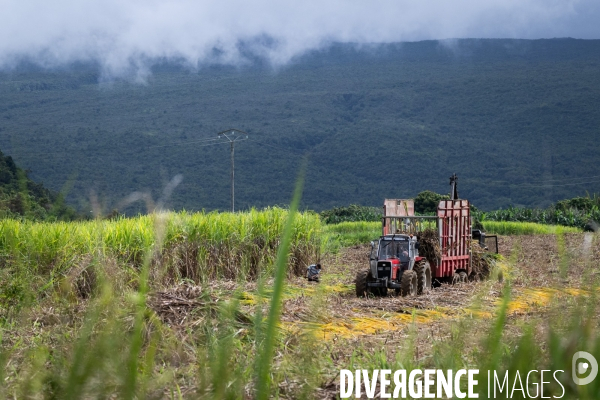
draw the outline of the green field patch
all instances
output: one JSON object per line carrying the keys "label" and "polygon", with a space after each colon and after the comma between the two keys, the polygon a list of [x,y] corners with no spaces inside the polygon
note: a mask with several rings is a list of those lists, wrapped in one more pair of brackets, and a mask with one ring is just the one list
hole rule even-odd
{"label": "green field patch", "polygon": [[550,234],[573,233],[579,233],[583,231],[579,228],[556,225],[548,225],[529,222],[494,221],[483,221],[482,223],[485,231],[489,234],[510,235],[527,235]]}
{"label": "green field patch", "polygon": [[367,243],[379,237],[381,233],[381,222],[373,222],[359,221],[357,222],[343,222],[335,224],[328,224],[323,227],[323,245],[326,250],[335,251],[342,247],[348,247]]}

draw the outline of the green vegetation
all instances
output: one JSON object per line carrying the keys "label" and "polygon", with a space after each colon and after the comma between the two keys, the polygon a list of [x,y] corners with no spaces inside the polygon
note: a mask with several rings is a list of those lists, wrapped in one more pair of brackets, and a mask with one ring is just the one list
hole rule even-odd
{"label": "green vegetation", "polygon": [[[332,209],[322,211],[320,215],[323,221],[327,224],[337,224],[343,222],[370,221],[371,222],[381,221],[383,213],[381,207],[374,207],[355,205],[351,205],[346,207],[336,207]],[[443,195],[427,190],[419,193],[414,199],[415,211],[416,215],[427,215],[435,213],[440,200],[449,199],[449,195]]]}
{"label": "green vegetation", "polygon": [[[325,248],[329,251],[334,251],[341,247],[353,246],[366,243],[377,238],[381,235],[381,222],[342,222],[344,223],[326,225],[323,229],[324,235],[324,242]],[[483,221],[483,227],[484,231],[490,234],[509,235],[558,234],[565,233],[577,233],[582,231],[579,228],[523,222]]]}
{"label": "green vegetation", "polygon": [[5,156],[0,150],[0,219],[5,218],[23,218],[37,220],[74,220],[77,216],[75,210],[65,205],[62,195],[50,191],[40,184],[34,182],[27,176],[27,172],[17,166],[11,156]]}
{"label": "green vegetation", "polygon": [[[342,222],[344,223],[326,225],[323,229],[324,235],[324,248],[328,251],[335,251],[341,247],[355,246],[361,244],[367,243],[378,238],[381,234],[381,222]],[[485,221],[483,224],[483,230],[490,234],[511,235],[557,234],[564,233],[576,233],[581,232],[581,229],[574,227],[569,227],[522,222]]]}
{"label": "green vegetation", "polygon": [[443,195],[427,190],[419,193],[414,199],[415,213],[422,215],[432,214],[436,216],[438,204],[442,200],[446,200],[450,199],[450,195]]}
{"label": "green vegetation", "polygon": [[[354,222],[359,221],[380,222],[383,214],[381,207],[374,207],[355,205],[351,205],[346,207],[337,207],[329,210],[325,210],[320,213],[322,220],[327,224],[337,224],[343,222]],[[427,190],[419,193],[414,199],[415,211],[416,215],[427,215],[435,213],[440,200],[449,199],[449,195],[443,195]]]}
{"label": "green vegetation", "polygon": [[[171,357],[183,350],[177,342],[176,335],[152,310],[171,300],[176,309],[187,304],[206,304],[205,315],[195,323],[193,352],[197,358],[193,375],[199,397],[238,398],[249,381],[255,381],[257,398],[266,398],[274,390],[269,383],[273,349],[277,343],[280,299],[286,274],[304,273],[308,256],[312,262],[318,252],[320,223],[317,214],[296,212],[299,195],[295,195],[290,212],[280,209],[233,214],[155,214],[138,218],[107,221],[38,223],[29,221],[1,220],[0,224],[2,275],[0,298],[2,341],[0,356],[1,396],[62,398],[69,399],[101,396],[113,393],[124,399],[170,396],[180,398],[182,390],[177,381],[178,370]],[[238,309],[239,293],[222,293],[228,300],[224,302],[215,301],[213,292],[195,292],[198,299],[185,292],[162,296],[160,291],[175,283],[204,281],[209,289],[216,278],[237,279],[267,278],[276,275],[274,288],[270,291],[269,318],[265,323],[261,318],[263,302],[258,302],[254,320]],[[33,327],[50,328],[54,333],[34,337],[37,344],[23,348],[19,341],[31,326],[21,318],[31,311],[41,314]],[[66,312],[80,313],[80,307],[86,307],[85,318],[72,314],[72,323],[56,330],[56,313]],[[20,365],[16,370],[5,363],[10,359]],[[44,308],[49,302],[55,305],[50,309]],[[46,365],[40,374],[39,365]]]}
{"label": "green vegetation", "polygon": [[549,225],[527,222],[517,222],[495,221],[483,221],[483,228],[488,234],[511,235],[523,235],[546,234],[576,233],[581,232],[581,229],[574,227],[567,227],[563,226]]}
{"label": "green vegetation", "polygon": [[[379,222],[351,222],[323,225],[316,213],[296,213],[298,193],[290,208],[240,213],[169,213],[126,219],[62,223],[0,220],[0,332],[0,396],[4,398],[207,398],[319,398],[338,379],[339,369],[479,368],[480,398],[486,397],[486,370],[519,372],[544,369],[569,371],[573,351],[585,349],[600,359],[600,337],[597,332],[597,276],[586,270],[583,288],[571,291],[580,297],[558,297],[545,308],[539,306],[523,321],[513,312],[515,295],[510,272],[504,285],[492,281],[480,282],[467,310],[435,308],[435,313],[451,312],[455,320],[417,323],[418,309],[375,310],[368,320],[385,322],[385,316],[412,313],[413,322],[397,337],[387,331],[358,338],[335,337],[332,341],[310,330],[332,321],[323,304],[351,303],[354,296],[329,290],[326,282],[316,286],[305,286],[283,304],[287,287],[299,287],[293,275],[304,271],[306,261],[314,259],[330,239],[343,245],[365,243],[359,235],[379,235]],[[595,399],[600,386],[598,380],[587,386],[568,385],[568,375],[562,376],[567,398]],[[289,315],[303,314],[304,330],[292,330],[281,317],[283,309]],[[487,308],[481,303],[493,292],[500,293],[499,303]],[[556,384],[545,387],[545,395],[559,396],[562,390]],[[567,265],[564,273],[571,273],[569,265],[595,266],[583,258]],[[509,262],[512,271],[520,257],[517,248]],[[250,287],[254,296],[250,297],[241,289]],[[559,258],[583,256],[576,252]],[[257,286],[244,281],[258,278]],[[336,279],[333,271],[324,280]],[[250,306],[241,302],[253,298]]]}
{"label": "green vegetation", "polygon": [[371,222],[360,221],[356,222],[343,222],[336,224],[328,224],[323,227],[324,238],[326,245],[326,249],[329,251],[334,251],[342,247],[352,246],[367,243],[378,238],[381,234],[382,227],[381,222]]}
{"label": "green vegetation", "polygon": [[[582,229],[593,230],[600,219],[600,196],[596,195],[590,196],[585,197],[578,197],[559,201],[545,209],[533,209],[509,207],[509,208],[486,212],[482,211],[471,205],[471,212],[475,220],[474,228],[483,229],[483,225],[490,221],[505,222],[517,222],[532,223],[536,225],[557,225],[576,228],[572,231],[578,231]],[[333,224],[345,221],[379,221],[382,214],[377,208],[353,205],[348,207],[341,207],[323,211],[319,214],[326,224]],[[426,215],[434,213],[440,200],[446,199],[449,197],[429,191],[419,192],[415,199],[415,211],[417,215]],[[540,233],[549,233],[548,229],[540,228],[545,231]],[[489,224],[486,226],[501,226]],[[549,228],[553,232],[554,228]]]}
{"label": "green vegetation", "polygon": [[572,199],[562,200],[545,209],[533,209],[509,207],[510,208],[487,212],[475,212],[474,214],[478,220],[485,224],[485,221],[501,221],[524,222],[531,222],[543,224],[569,226],[584,229],[592,221],[600,221],[600,197],[595,195],[592,197],[577,197]]}
{"label": "green vegetation", "polygon": [[[339,45],[300,58],[277,71],[259,66],[234,68],[205,66],[195,73],[170,65],[155,66],[146,85],[117,82],[98,84],[100,72],[93,66],[78,65],[62,71],[43,71],[27,65],[0,74],[0,148],[30,173],[31,178],[58,192],[67,182],[73,186],[66,194],[67,202],[90,214],[90,190],[94,190],[105,213],[134,191],[148,191],[158,199],[166,181],[179,172],[185,177],[168,206],[173,209],[202,210],[229,209],[229,146],[225,144],[203,147],[192,140],[214,137],[216,133],[233,126],[250,133],[250,139],[236,145],[236,203],[238,210],[286,203],[293,188],[292,179],[303,155],[310,154],[306,188],[301,209],[321,210],[354,204],[380,207],[382,198],[408,198],[424,190],[449,193],[448,177],[455,173],[459,176],[459,194],[485,211],[513,206],[544,209],[558,200],[600,191],[598,163],[600,144],[596,139],[600,118],[596,101],[600,96],[600,40],[555,39],[551,40],[459,40],[448,43],[432,41],[367,46]],[[145,209],[140,203],[123,210],[132,216]]]}
{"label": "green vegetation", "polygon": [[343,222],[368,221],[372,222],[381,221],[382,215],[382,211],[381,207],[372,207],[356,205],[351,205],[347,207],[337,207],[330,210],[325,210],[320,213],[322,220],[327,224],[337,224]]}
{"label": "green vegetation", "polygon": [[[257,278],[263,274],[271,274],[276,253],[281,244],[280,237],[288,212],[278,207],[262,211],[251,210],[245,213],[168,213],[113,220],[46,223],[5,219],[0,221],[0,262],[4,276],[0,298],[9,298],[15,287],[11,282],[13,277],[17,286],[27,282],[26,286],[39,296],[48,291],[52,292],[66,279],[75,279],[75,285],[83,285],[81,289],[87,297],[95,282],[97,262],[95,258],[100,254],[104,262],[110,259],[117,274],[132,276],[138,275],[149,250],[155,243],[156,230],[162,229],[160,252],[151,254],[153,277],[157,284],[165,285],[185,279],[196,283],[218,278],[244,280]],[[301,213],[294,220],[290,248],[290,274],[302,275],[307,265],[318,259],[320,252],[320,219],[315,213]]]}

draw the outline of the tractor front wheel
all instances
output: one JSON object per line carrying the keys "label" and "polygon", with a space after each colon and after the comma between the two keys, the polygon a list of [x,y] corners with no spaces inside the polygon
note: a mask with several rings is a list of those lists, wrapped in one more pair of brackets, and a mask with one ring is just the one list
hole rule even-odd
{"label": "tractor front wheel", "polygon": [[431,268],[429,262],[425,260],[422,260],[415,264],[414,269],[415,274],[416,272],[417,278],[417,294],[422,294],[430,290],[432,286]]}
{"label": "tractor front wheel", "polygon": [[367,281],[369,274],[370,276],[370,271],[359,271],[356,276],[355,282],[355,286],[356,292],[357,297],[366,297],[369,292],[369,289],[367,285]]}
{"label": "tractor front wheel", "polygon": [[400,292],[402,296],[415,296],[417,293],[417,274],[412,270],[406,270],[402,275]]}

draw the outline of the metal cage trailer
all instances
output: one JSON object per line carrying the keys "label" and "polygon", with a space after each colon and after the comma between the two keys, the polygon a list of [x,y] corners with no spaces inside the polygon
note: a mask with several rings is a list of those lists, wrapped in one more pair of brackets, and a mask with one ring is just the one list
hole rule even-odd
{"label": "metal cage trailer", "polygon": [[466,281],[471,271],[471,229],[470,206],[468,200],[441,200],[437,208],[437,216],[413,216],[412,200],[386,200],[382,222],[382,236],[376,241],[371,242],[370,265],[369,270],[358,272],[356,279],[356,293],[359,297],[369,293],[376,295],[386,295],[389,288],[403,295],[417,295],[429,290],[434,282],[449,282]]}

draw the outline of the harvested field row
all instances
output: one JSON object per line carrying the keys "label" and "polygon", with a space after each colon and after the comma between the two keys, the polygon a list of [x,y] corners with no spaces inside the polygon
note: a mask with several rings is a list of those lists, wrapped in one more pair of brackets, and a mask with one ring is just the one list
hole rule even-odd
{"label": "harvested field row", "polygon": [[[426,295],[414,297],[395,297],[355,298],[352,279],[355,270],[365,268],[369,246],[356,246],[324,260],[327,269],[324,273],[324,282],[320,285],[308,283],[301,279],[292,280],[284,292],[284,311],[282,317],[283,328],[291,332],[311,331],[315,336],[330,339],[337,337],[353,337],[401,330],[411,323],[431,323],[441,319],[451,319],[467,315],[484,318],[494,317],[501,294],[501,285],[493,283],[470,283],[458,285],[446,285],[432,290]],[[502,237],[500,249],[508,258],[518,245],[526,245],[526,256],[517,260],[528,260],[532,263],[519,264],[527,270],[514,266],[506,275],[514,277],[514,293],[508,307],[508,315],[523,314],[547,305],[554,299],[566,296],[588,296],[589,292],[580,288],[564,286],[565,280],[553,281],[560,287],[534,286],[525,285],[521,277],[535,265],[539,266],[547,259],[557,259],[558,253],[556,238],[552,236]],[[316,313],[328,315],[325,320],[319,320],[312,307],[311,300],[315,295],[327,298],[322,307],[326,309]],[[579,234],[563,239],[572,247],[581,250],[590,236]],[[241,303],[248,306],[257,304],[256,295],[247,285],[241,296]],[[551,267],[539,269],[536,281],[547,282],[555,276]],[[569,271],[570,280],[576,281],[579,269],[575,268]],[[487,286],[486,293],[481,293],[482,285]],[[516,241],[509,250],[509,241]],[[594,256],[598,257],[597,247]],[[269,296],[268,289],[264,295]]]}
{"label": "harvested field row", "polygon": [[[386,334],[393,331],[401,331],[411,324],[428,324],[450,319],[454,319],[462,317],[491,319],[497,315],[497,310],[500,305],[500,293],[492,291],[483,304],[479,304],[476,308],[469,308],[471,302],[465,301],[455,307],[441,306],[434,306],[435,300],[427,299],[423,302],[409,302],[412,308],[403,305],[399,310],[383,298],[384,306],[368,304],[360,308],[335,309],[336,317],[330,322],[318,323],[304,321],[302,317],[293,322],[285,322],[283,328],[293,333],[308,333],[325,340],[336,340],[340,338],[355,338],[366,335]],[[577,288],[554,289],[541,287],[515,291],[513,300],[507,304],[507,313],[509,317],[538,311],[542,308],[547,306],[554,300],[568,296],[574,297],[591,295],[591,293]],[[449,295],[449,290],[445,287],[437,289],[440,296]],[[425,302],[430,304],[422,306]],[[467,297],[470,301],[474,299]]]}

